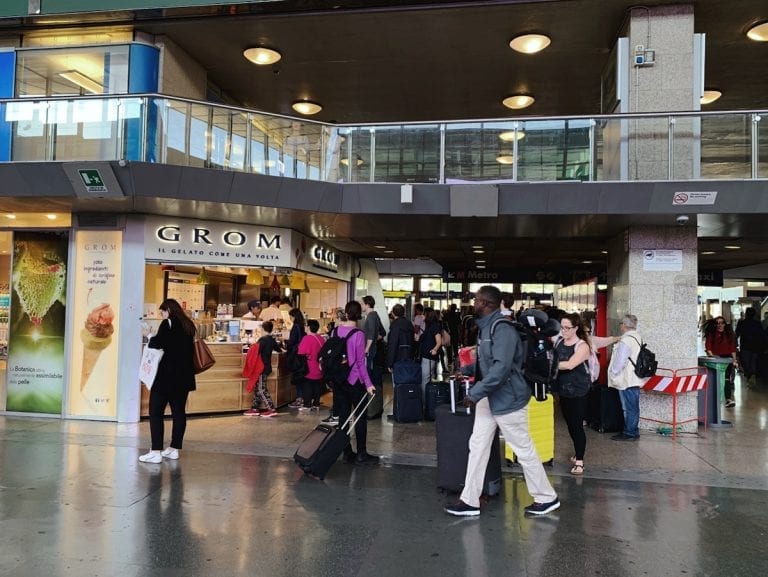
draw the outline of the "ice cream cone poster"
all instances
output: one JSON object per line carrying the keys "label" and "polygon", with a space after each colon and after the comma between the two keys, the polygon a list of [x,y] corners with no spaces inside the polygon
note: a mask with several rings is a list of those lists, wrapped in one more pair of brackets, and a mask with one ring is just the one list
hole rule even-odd
{"label": "ice cream cone poster", "polygon": [[66,232],[22,232],[14,233],[11,284],[11,307],[9,341],[8,379],[6,407],[9,411],[61,414],[65,368],[64,347],[68,236]]}
{"label": "ice cream cone poster", "polygon": [[118,315],[120,299],[120,277],[122,246],[122,233],[118,231],[78,231],[75,236],[76,258],[73,268],[75,276],[74,291],[71,303],[74,308],[71,350],[68,409],[71,415],[84,416],[115,417],[118,369]]}

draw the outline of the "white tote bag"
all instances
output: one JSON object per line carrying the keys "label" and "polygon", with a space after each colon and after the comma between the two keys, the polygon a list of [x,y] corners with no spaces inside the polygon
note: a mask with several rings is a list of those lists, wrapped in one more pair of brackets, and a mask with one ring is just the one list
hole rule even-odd
{"label": "white tote bag", "polygon": [[139,369],[139,380],[150,390],[154,382],[157,372],[159,363],[164,353],[163,349],[156,349],[145,346],[142,356]]}

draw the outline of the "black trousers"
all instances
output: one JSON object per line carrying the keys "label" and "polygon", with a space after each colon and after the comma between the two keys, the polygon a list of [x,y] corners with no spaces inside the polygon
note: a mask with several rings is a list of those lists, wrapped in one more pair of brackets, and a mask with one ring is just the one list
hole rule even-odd
{"label": "black trousers", "polygon": [[583,424],[587,416],[588,408],[588,394],[580,397],[568,398],[560,396],[559,399],[562,414],[567,424],[569,434],[573,442],[575,453],[576,460],[583,460],[586,447],[586,436]]}
{"label": "black trousers", "polygon": [[[353,386],[346,383],[342,383],[333,385],[334,401],[334,411],[339,411],[335,414],[339,417],[339,426],[342,426],[350,415],[352,410],[360,401],[366,393],[365,387],[359,382]],[[357,421],[354,430],[357,450],[358,454],[365,454],[367,445],[367,418],[364,416]],[[350,453],[352,449],[350,442],[345,449],[345,453]]]}
{"label": "black trousers", "polygon": [[188,391],[182,394],[176,393],[172,395],[155,386],[150,390],[149,405],[149,414],[151,438],[151,450],[162,450],[164,441],[164,414],[166,406],[170,405],[172,417],[172,433],[170,447],[181,450],[187,421],[185,407],[187,401]]}

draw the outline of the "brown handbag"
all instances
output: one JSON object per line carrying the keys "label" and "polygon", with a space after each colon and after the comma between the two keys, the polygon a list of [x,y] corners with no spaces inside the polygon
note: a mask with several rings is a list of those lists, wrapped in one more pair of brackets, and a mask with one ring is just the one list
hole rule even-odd
{"label": "brown handbag", "polygon": [[194,373],[197,374],[201,373],[209,369],[215,364],[216,360],[208,346],[204,340],[197,338],[193,342],[193,359]]}

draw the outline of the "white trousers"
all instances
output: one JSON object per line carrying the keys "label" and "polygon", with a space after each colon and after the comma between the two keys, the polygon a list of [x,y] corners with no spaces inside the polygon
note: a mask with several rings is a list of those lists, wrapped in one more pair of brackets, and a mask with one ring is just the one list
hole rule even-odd
{"label": "white trousers", "polygon": [[487,397],[483,398],[475,406],[475,420],[472,434],[469,441],[469,456],[464,490],[461,495],[461,500],[470,506],[479,507],[492,441],[498,425],[506,442],[512,447],[523,470],[528,492],[536,503],[547,503],[556,499],[557,495],[547,477],[543,466],[536,451],[528,430],[528,407],[503,415],[492,415]]}

